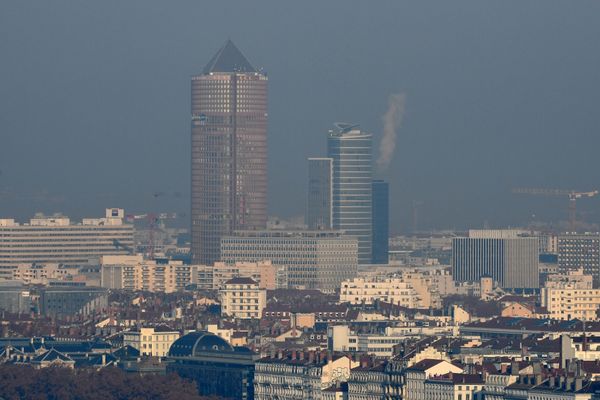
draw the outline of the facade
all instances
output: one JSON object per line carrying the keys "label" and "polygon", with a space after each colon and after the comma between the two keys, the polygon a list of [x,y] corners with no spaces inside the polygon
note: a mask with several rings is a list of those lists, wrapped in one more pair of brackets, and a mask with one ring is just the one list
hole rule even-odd
{"label": "facade", "polygon": [[209,332],[201,331],[186,334],[173,343],[169,351],[168,358],[167,373],[176,373],[181,377],[195,381],[200,395],[245,400],[254,400],[254,364],[259,357],[254,353],[245,347],[233,347],[225,340]]}
{"label": "facade", "polygon": [[332,217],[333,183],[333,158],[308,158],[308,188],[307,211],[307,225],[310,230],[327,230],[332,229],[333,225]]}
{"label": "facade", "polygon": [[40,284],[45,285],[52,280],[60,280],[77,274],[77,269],[73,268],[69,269],[59,264],[47,264],[43,265],[31,264],[18,264],[20,265],[7,267],[0,269],[0,279],[9,280],[17,280],[27,284]]}
{"label": "facade", "polygon": [[74,283],[71,285],[56,285],[52,284],[39,290],[40,297],[39,301],[40,305],[40,313],[45,316],[56,318],[65,318],[77,315],[88,316],[95,312],[99,312],[108,308],[108,293],[106,289],[95,287],[88,287]]}
{"label": "facade", "polygon": [[105,218],[85,218],[78,224],[71,223],[70,219],[66,217],[49,217],[37,216],[31,219],[28,224],[20,224],[11,219],[0,219],[0,269],[13,268],[21,264],[43,264],[86,265],[96,261],[101,255],[110,255],[129,254],[132,250],[134,245],[133,234],[133,225],[123,223],[124,213],[123,209],[107,209]]}
{"label": "facade", "polygon": [[21,313],[29,313],[32,308],[32,301],[29,288],[23,286],[21,282],[12,282],[9,281],[0,283],[0,310],[10,313],[18,314]]}
{"label": "facade", "polygon": [[340,299],[340,303],[361,304],[372,304],[377,301],[381,301],[409,308],[421,308],[421,303],[416,291],[408,284],[397,278],[373,279],[357,278],[341,282]]}
{"label": "facade", "polygon": [[484,381],[482,376],[477,374],[465,374],[455,373],[453,374],[447,374],[439,376],[434,376],[424,382],[424,389],[425,399],[448,400],[483,400]]}
{"label": "facade", "polygon": [[483,276],[491,276],[502,288],[513,289],[530,289],[539,287],[539,250],[537,237],[523,237],[512,231],[470,231],[468,238],[453,238],[452,243],[452,272],[455,282],[479,282]]}
{"label": "facade", "polygon": [[329,132],[327,143],[327,156],[333,160],[333,228],[343,230],[348,236],[354,236],[358,238],[358,264],[370,264],[372,259],[372,135],[361,131],[355,126],[344,124],[336,124],[336,129]]}
{"label": "facade", "polygon": [[261,319],[263,312],[266,305],[266,289],[260,289],[258,283],[250,278],[238,277],[225,282],[219,291],[219,296],[221,304],[221,314],[232,317],[242,319]]}
{"label": "facade", "polygon": [[374,180],[372,183],[372,264],[388,264],[389,260],[389,184],[381,180]]}
{"label": "facade", "polygon": [[256,362],[254,382],[255,400],[293,400],[312,399],[319,400],[324,399],[331,386],[347,381],[350,376],[350,371],[359,364],[347,356],[335,353],[309,351],[305,352],[299,351],[281,352],[260,359]]}
{"label": "facade", "polygon": [[557,240],[558,256],[558,264],[559,272],[563,274],[570,270],[576,270],[583,268],[584,274],[592,276],[595,284],[600,284],[600,234],[596,233],[587,233],[585,234],[567,234],[559,235]]}
{"label": "facade", "polygon": [[146,260],[140,255],[133,256],[105,256],[101,258],[101,286],[106,288],[139,291],[159,292],[170,293],[182,290],[188,285],[192,283],[192,266],[182,264],[184,262],[164,259]]}
{"label": "facade", "polygon": [[247,277],[251,278],[258,283],[261,289],[273,290],[287,288],[287,274],[285,267],[273,265],[270,261],[260,261],[256,262],[237,262],[231,265],[223,262],[218,262],[211,266],[206,266],[200,265],[196,266],[192,266],[192,283],[203,289],[218,289],[222,287],[225,282],[236,277]]}
{"label": "facade", "polygon": [[179,332],[170,328],[167,326],[162,325],[155,327],[144,327],[130,331],[123,332],[123,345],[126,346],[128,345],[138,350],[141,356],[166,357],[171,346],[180,336]]}
{"label": "facade", "polygon": [[439,376],[451,373],[463,373],[463,369],[447,361],[439,360],[425,359],[415,364],[406,370],[406,381],[405,390],[403,398],[407,400],[427,400],[431,399],[426,392],[425,384],[427,380],[435,376]]}
{"label": "facade", "polygon": [[192,251],[194,263],[208,265],[220,260],[220,239],[239,229],[265,229],[267,213],[267,76],[254,68],[229,39],[206,66],[200,75],[191,78],[191,159]]}
{"label": "facade", "polygon": [[275,265],[285,267],[288,275],[288,285],[293,288],[320,289],[327,291],[335,291],[343,280],[353,278],[356,274],[357,268],[358,250],[357,239],[353,237],[347,237],[338,231],[240,231],[234,236],[223,237],[221,244],[222,261],[229,264],[240,262],[258,262],[264,260],[270,260]]}
{"label": "facade", "polygon": [[584,274],[584,268],[578,269],[568,269],[562,274],[548,275],[544,286],[540,292],[540,299],[541,305],[547,309],[549,318],[564,320],[578,319],[583,320],[596,320],[598,317],[598,311],[600,307],[600,289],[593,289],[593,276]]}

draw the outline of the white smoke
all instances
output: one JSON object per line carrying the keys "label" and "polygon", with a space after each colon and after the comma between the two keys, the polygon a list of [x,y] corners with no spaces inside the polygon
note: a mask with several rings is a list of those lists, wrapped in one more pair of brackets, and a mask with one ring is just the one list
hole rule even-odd
{"label": "white smoke", "polygon": [[401,125],[405,109],[406,95],[403,93],[398,93],[396,94],[390,94],[388,101],[388,109],[382,118],[383,122],[383,136],[380,142],[379,149],[379,156],[377,160],[377,166],[380,171],[383,171],[387,169],[392,159],[396,144],[396,139],[397,131]]}

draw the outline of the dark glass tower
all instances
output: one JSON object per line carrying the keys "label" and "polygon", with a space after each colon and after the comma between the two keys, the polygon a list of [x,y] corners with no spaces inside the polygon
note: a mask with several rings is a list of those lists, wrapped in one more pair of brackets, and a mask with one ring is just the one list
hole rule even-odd
{"label": "dark glass tower", "polygon": [[372,183],[372,264],[387,264],[389,260],[388,252],[389,250],[389,187],[388,183],[382,180],[374,180]]}
{"label": "dark glass tower", "polygon": [[355,236],[358,240],[358,256],[359,264],[369,264],[372,260],[372,135],[361,131],[357,126],[338,123],[335,130],[329,132],[327,145],[329,158],[333,159],[333,194],[332,198],[333,228],[342,230],[349,236]]}
{"label": "dark glass tower", "polygon": [[209,62],[200,75],[191,78],[191,157],[191,217],[193,263],[210,264],[220,259],[220,238],[240,229],[264,229],[266,225],[267,207],[267,76],[254,68],[229,39]]}
{"label": "dark glass tower", "polygon": [[326,230],[332,228],[332,193],[333,161],[331,158],[308,158],[308,188],[307,211],[307,224],[309,229],[318,230]]}

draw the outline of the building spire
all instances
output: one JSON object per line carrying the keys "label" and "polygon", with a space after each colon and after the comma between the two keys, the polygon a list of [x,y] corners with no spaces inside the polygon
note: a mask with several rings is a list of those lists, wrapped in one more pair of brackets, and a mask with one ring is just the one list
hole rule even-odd
{"label": "building spire", "polygon": [[258,72],[249,62],[246,58],[229,38],[225,43],[213,57],[205,67],[203,70],[203,74],[207,74],[217,72]]}

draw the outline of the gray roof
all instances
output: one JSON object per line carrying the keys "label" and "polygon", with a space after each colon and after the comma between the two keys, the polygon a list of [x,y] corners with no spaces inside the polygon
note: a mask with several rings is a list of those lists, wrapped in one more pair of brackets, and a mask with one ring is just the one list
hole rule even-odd
{"label": "gray roof", "polygon": [[228,39],[226,43],[219,50],[208,63],[203,70],[203,74],[207,74],[215,72],[258,72],[249,62],[239,49],[234,45],[232,41]]}

